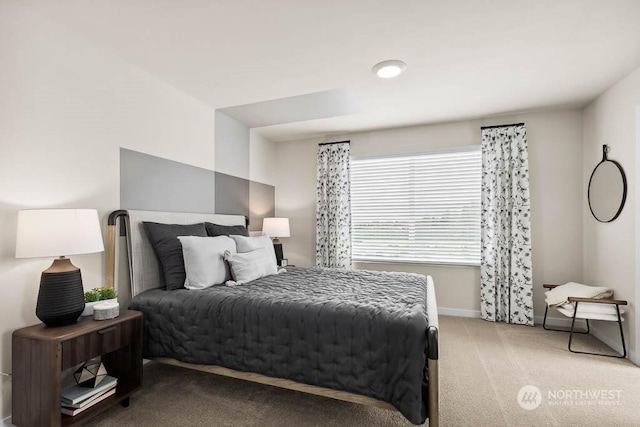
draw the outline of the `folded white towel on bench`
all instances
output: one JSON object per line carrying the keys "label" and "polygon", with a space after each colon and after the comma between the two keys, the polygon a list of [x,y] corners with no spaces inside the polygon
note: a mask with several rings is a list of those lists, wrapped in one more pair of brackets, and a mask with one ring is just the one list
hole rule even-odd
{"label": "folded white towel on bench", "polygon": [[[578,309],[576,314],[576,318],[581,319],[605,320],[612,321],[618,321],[615,304],[585,303],[581,301],[578,305]],[[575,309],[575,303],[567,303],[555,308],[567,317],[572,317]],[[621,316],[624,312],[624,307],[619,307]]]}
{"label": "folded white towel on bench", "polygon": [[611,298],[613,295],[613,289],[606,287],[587,286],[583,284],[572,282],[562,285],[545,292],[547,304],[553,307],[568,303],[568,297],[592,298],[597,299]]}

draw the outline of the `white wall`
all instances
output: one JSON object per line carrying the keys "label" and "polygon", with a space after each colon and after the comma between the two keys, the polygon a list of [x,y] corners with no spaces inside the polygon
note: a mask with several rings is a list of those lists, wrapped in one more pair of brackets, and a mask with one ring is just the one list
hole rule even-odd
{"label": "white wall", "polygon": [[249,180],[275,186],[277,178],[276,167],[276,144],[267,138],[263,136],[254,129],[250,129],[249,158]]}
{"label": "white wall", "polygon": [[[209,169],[214,169],[214,111],[206,106],[61,27],[32,13],[18,1],[0,1],[0,370],[11,373],[11,331],[38,322],[34,312],[41,271],[51,264],[51,259],[14,259],[17,210],[23,208],[50,207],[82,207],[99,209],[105,229],[107,212],[119,208],[119,146]],[[101,285],[104,277],[104,254],[71,257],[82,270],[85,288]],[[11,383],[1,376],[0,418],[8,416],[11,406]]]}
{"label": "white wall", "polygon": [[[583,201],[582,168],[582,116],[580,110],[565,110],[434,125],[369,132],[337,137],[331,140],[351,139],[351,153],[355,156],[424,152],[432,149],[479,144],[481,139],[480,127],[484,125],[525,122],[527,126],[531,186],[533,270],[535,310],[537,316],[544,313],[543,283],[560,283],[582,279],[582,223]],[[278,173],[276,199],[276,215],[290,217],[292,237],[283,241],[285,251],[290,263],[302,266],[315,265],[315,203],[316,155],[317,145],[323,138],[303,141],[277,143]],[[358,268],[411,271],[433,275],[439,306],[462,311],[479,311],[479,268],[412,264],[387,264],[357,263]]]}
{"label": "white wall", "polygon": [[219,111],[215,111],[215,139],[216,147],[215,170],[222,173],[245,179],[249,179],[250,163],[249,157],[250,149],[250,134],[249,129],[245,124],[241,123]]}
{"label": "white wall", "polygon": [[[640,104],[640,67],[632,73],[601,95],[584,109],[584,160],[582,181],[585,200],[583,205],[584,225],[584,269],[583,274],[585,282],[614,288],[616,298],[628,300],[632,304],[626,315],[625,330],[635,364],[640,363],[637,347],[638,319],[637,308],[638,276],[637,266],[640,262],[636,245],[636,223],[638,215],[637,202],[638,180],[636,159],[637,151],[636,109]],[[587,184],[594,167],[602,158],[602,144],[608,144],[611,148],[609,158],[620,162],[626,174],[629,188],[626,204],[620,216],[611,223],[598,223],[591,215],[586,200]],[[611,341],[619,341],[619,335],[614,325],[602,322],[595,327]]]}
{"label": "white wall", "polygon": [[277,170],[276,192],[275,196],[276,216],[290,218],[290,238],[280,238],[283,244],[284,257],[288,259],[288,263],[302,267],[315,265],[315,236],[316,224],[315,213],[316,191],[316,166],[317,144],[325,141],[323,137],[301,141],[280,142],[276,144]]}

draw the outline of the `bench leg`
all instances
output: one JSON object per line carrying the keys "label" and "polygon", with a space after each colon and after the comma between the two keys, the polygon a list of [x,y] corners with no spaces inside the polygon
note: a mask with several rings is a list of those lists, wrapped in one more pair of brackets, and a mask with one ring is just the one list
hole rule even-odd
{"label": "bench leg", "polygon": [[[569,351],[574,353],[594,355],[601,356],[621,358],[625,358],[627,354],[623,331],[622,322],[619,306],[616,304],[617,317],[617,321],[619,328],[623,350],[622,355],[614,354],[595,353],[573,350],[571,347],[572,340],[574,331],[573,331],[579,302],[575,302],[575,308],[574,313],[572,318],[572,322],[569,341],[568,346]],[[587,321],[588,326],[588,318]]]}
{"label": "bench leg", "polygon": [[623,329],[619,307],[616,303],[616,308],[618,320],[618,324],[620,333],[622,346],[623,348],[623,352],[622,356],[618,356],[621,358],[625,358],[627,354],[625,341],[624,338]]}

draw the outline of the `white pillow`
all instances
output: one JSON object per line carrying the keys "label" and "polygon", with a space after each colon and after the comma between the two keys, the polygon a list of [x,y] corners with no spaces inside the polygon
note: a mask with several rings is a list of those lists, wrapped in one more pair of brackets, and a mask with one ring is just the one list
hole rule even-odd
{"label": "white pillow", "polygon": [[225,252],[224,258],[230,265],[233,281],[228,281],[226,284],[230,286],[243,284],[259,278],[279,273],[277,267],[266,248],[262,247],[253,251],[242,253],[238,253],[234,254],[229,251]]}
{"label": "white pillow", "polygon": [[215,285],[224,283],[231,278],[229,267],[225,261],[223,256],[226,250],[232,253],[236,253],[236,246],[234,240],[226,236],[208,237],[186,236],[177,236],[182,246],[186,277],[184,287],[191,290],[202,289]]}
{"label": "white pillow", "polygon": [[274,247],[270,237],[266,236],[247,237],[243,236],[236,235],[229,236],[235,241],[238,254],[239,253],[243,253],[250,252],[256,250],[260,248],[265,248],[270,255],[273,261],[274,268],[278,269],[277,268],[277,262]]}

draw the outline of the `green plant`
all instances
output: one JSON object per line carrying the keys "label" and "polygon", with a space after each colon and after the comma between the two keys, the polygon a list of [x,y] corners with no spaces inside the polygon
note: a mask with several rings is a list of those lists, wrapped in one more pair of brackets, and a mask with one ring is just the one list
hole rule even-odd
{"label": "green plant", "polygon": [[89,291],[85,292],[84,297],[85,303],[111,299],[117,298],[117,293],[114,288],[100,287],[99,288],[95,288]]}
{"label": "green plant", "polygon": [[84,297],[85,302],[95,302],[100,300],[100,293],[98,292],[98,288],[95,288],[95,289],[85,292]]}
{"label": "green plant", "polygon": [[114,288],[110,288],[102,287],[99,290],[100,296],[100,300],[104,300],[113,299],[117,297],[117,294]]}

